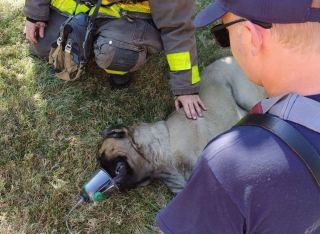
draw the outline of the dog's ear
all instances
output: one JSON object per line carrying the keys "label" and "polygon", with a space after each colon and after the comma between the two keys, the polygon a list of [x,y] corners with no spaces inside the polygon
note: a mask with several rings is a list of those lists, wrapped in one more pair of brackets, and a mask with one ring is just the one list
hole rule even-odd
{"label": "dog's ear", "polygon": [[124,138],[126,134],[126,132],[122,126],[114,126],[116,127],[111,127],[107,128],[103,131],[101,135],[102,135],[104,139],[107,138]]}

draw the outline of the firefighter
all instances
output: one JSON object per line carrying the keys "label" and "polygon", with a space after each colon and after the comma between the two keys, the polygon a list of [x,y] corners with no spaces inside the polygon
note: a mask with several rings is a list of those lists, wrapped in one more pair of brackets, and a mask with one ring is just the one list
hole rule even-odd
{"label": "firefighter", "polygon": [[[200,79],[197,62],[196,42],[194,33],[195,29],[191,18],[194,10],[194,0],[175,1],[169,0],[130,1],[126,0],[103,0],[96,20],[97,28],[93,48],[97,65],[110,74],[111,84],[115,87],[121,87],[128,86],[131,80],[131,73],[137,70],[146,62],[149,55],[165,51],[170,70],[170,87],[175,97],[175,106],[177,110],[182,106],[188,118],[195,119],[202,116],[202,110],[206,109],[198,95],[199,83]],[[93,12],[97,0],[79,0],[76,8],[77,0],[25,0],[23,11],[26,17],[25,34],[30,43],[31,50],[37,55],[43,57],[48,57],[52,43],[56,41],[59,35],[59,28],[64,21],[74,13],[83,12]]]}

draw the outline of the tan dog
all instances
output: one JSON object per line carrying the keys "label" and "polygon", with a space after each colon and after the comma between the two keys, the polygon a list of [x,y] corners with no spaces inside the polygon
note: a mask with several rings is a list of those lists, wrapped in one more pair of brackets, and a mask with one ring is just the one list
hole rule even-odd
{"label": "tan dog", "polygon": [[230,128],[242,117],[258,102],[266,97],[263,88],[258,87],[248,80],[231,56],[217,61],[206,68],[201,74],[202,79],[199,94],[201,99],[207,108],[203,113],[205,117],[194,120],[187,119],[182,109],[171,114],[166,121],[160,121],[153,124],[142,123],[136,126],[131,127],[117,126],[106,129],[103,134],[105,139],[99,151],[100,157],[100,164],[114,179],[121,190],[128,189],[149,184],[154,179],[158,179],[164,182],[172,192],[177,193],[184,187],[201,152],[208,142],[216,136],[226,130]]}

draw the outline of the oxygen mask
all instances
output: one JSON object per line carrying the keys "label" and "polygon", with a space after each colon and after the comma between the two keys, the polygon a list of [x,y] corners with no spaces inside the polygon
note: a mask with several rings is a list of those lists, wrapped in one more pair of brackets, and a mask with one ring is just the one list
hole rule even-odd
{"label": "oxygen mask", "polygon": [[[95,171],[89,180],[83,186],[79,201],[74,205],[67,215],[68,215],[77,207],[83,202],[96,201],[98,202],[109,197],[114,193],[119,191],[119,190],[115,182],[111,177],[104,169],[100,168],[99,169]],[[69,228],[67,220],[66,221],[66,225],[68,229],[70,234],[71,234],[71,232]]]}

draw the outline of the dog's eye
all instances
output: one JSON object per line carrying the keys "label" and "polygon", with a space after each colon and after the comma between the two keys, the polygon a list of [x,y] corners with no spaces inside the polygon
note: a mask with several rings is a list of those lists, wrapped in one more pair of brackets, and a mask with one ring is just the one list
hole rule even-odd
{"label": "dog's eye", "polygon": [[117,162],[116,167],[116,173],[115,171],[116,175],[117,175],[121,174],[125,169],[125,164],[122,162]]}

